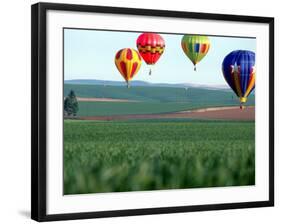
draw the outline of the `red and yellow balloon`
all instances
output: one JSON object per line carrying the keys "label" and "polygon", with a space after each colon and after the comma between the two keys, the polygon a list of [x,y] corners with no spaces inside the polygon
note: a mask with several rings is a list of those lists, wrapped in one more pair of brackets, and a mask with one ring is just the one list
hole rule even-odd
{"label": "red and yellow balloon", "polygon": [[[156,33],[142,33],[138,38],[136,42],[138,50],[144,61],[149,65],[154,65],[159,59],[163,53],[165,48],[165,42],[163,38],[163,37]],[[151,67],[150,70],[149,74],[151,75]]]}
{"label": "red and yellow balloon", "polygon": [[139,70],[141,66],[141,57],[139,53],[135,49],[129,48],[125,48],[118,51],[115,56],[115,64],[118,70],[123,77],[127,83],[127,87],[129,88],[130,82],[137,73]]}

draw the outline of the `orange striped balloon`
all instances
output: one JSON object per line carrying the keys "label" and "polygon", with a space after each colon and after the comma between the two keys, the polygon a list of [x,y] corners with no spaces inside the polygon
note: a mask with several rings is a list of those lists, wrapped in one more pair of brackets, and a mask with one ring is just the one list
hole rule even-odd
{"label": "orange striped balloon", "polygon": [[139,70],[141,66],[141,58],[139,52],[131,48],[125,48],[118,51],[115,56],[115,64],[118,70],[123,77],[127,83],[127,87],[129,87],[129,84],[132,79],[137,73]]}

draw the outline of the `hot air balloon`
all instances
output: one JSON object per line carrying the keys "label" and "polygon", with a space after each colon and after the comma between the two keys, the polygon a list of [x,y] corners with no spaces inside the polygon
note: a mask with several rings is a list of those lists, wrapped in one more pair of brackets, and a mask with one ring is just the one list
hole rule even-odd
{"label": "hot air balloon", "polygon": [[[153,65],[158,61],[160,57],[163,53],[165,48],[165,42],[163,38],[158,34],[154,33],[143,33],[138,37],[137,42],[137,47],[140,54],[145,62],[149,65]],[[149,75],[151,75],[151,69],[150,67]]]}
{"label": "hot air balloon", "polygon": [[181,44],[183,50],[186,55],[192,62],[194,66],[194,71],[196,71],[196,64],[202,60],[205,57],[209,50],[210,46],[210,42],[208,37],[207,36],[189,35],[184,35],[182,39]]}
{"label": "hot air balloon", "polygon": [[243,104],[246,103],[248,96],[255,87],[255,77],[256,73],[255,66],[255,53],[251,51],[243,50],[236,50],[228,54],[224,59],[222,65],[222,71],[225,79],[228,84],[239,98],[240,102],[240,108],[243,109]]}
{"label": "hot air balloon", "polygon": [[139,70],[141,66],[141,57],[137,51],[131,48],[125,48],[118,51],[115,56],[115,64],[117,68],[127,83],[127,86],[129,89],[130,81],[136,75]]}

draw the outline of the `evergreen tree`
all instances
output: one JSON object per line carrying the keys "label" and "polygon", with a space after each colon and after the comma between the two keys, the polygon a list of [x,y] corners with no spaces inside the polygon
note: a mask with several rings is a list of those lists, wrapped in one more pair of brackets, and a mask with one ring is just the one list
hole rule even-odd
{"label": "evergreen tree", "polygon": [[79,109],[78,102],[74,91],[72,90],[71,90],[66,98],[65,97],[64,104],[64,111],[67,116],[76,116]]}

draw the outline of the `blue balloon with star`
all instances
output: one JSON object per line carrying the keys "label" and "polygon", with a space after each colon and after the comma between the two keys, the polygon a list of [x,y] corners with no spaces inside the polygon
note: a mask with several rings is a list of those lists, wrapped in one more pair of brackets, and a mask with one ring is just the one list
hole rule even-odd
{"label": "blue balloon with star", "polygon": [[246,103],[248,95],[252,92],[255,87],[255,77],[256,73],[255,64],[255,53],[251,51],[243,50],[236,50],[229,53],[224,59],[222,65],[222,72],[226,81],[231,88],[239,98],[240,102],[240,107],[242,110],[244,102]]}

